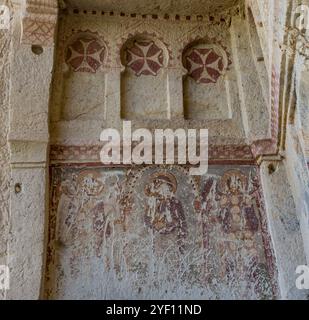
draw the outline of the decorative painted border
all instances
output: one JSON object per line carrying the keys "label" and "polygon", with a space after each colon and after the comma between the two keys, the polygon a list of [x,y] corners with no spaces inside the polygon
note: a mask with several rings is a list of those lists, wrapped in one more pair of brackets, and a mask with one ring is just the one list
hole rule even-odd
{"label": "decorative painted border", "polygon": [[73,15],[86,15],[106,17],[115,18],[123,18],[149,20],[163,20],[185,22],[201,22],[216,25],[220,24],[228,26],[230,24],[230,20],[231,15],[237,14],[241,11],[237,5],[236,7],[232,7],[226,10],[220,14],[215,13],[211,13],[207,15],[198,14],[194,14],[184,15],[175,13],[173,14],[166,13],[160,14],[149,14],[129,13],[114,11],[104,11],[95,9],[77,8],[68,8],[63,10],[63,12]]}
{"label": "decorative painted border", "polygon": [[[54,162],[60,161],[93,162],[100,162],[100,152],[103,147],[99,145],[87,146],[73,146],[55,145],[50,146],[50,160]],[[209,160],[212,161],[218,160],[219,161],[247,161],[254,164],[254,158],[250,146],[244,145],[222,145],[220,146],[209,146]]]}
{"label": "decorative painted border", "polygon": [[265,255],[268,269],[271,275],[272,280],[272,286],[274,297],[279,297],[280,296],[278,280],[278,272],[276,259],[271,237],[270,234],[269,229],[266,212],[267,212],[265,205],[265,199],[263,194],[261,178],[260,174],[260,170],[258,168],[257,175],[258,183],[259,187],[255,194],[256,196],[257,202],[260,207],[260,214],[261,212],[260,218],[262,233],[262,237],[264,245]]}
{"label": "decorative painted border", "polygon": [[271,137],[272,138],[253,142],[252,147],[252,152],[255,158],[259,156],[266,155],[273,155],[277,154],[278,150],[278,146],[279,122],[279,105],[280,83],[280,78],[279,73],[274,66],[272,70],[271,89]]}
{"label": "decorative painted border", "polygon": [[54,0],[26,0],[25,5],[22,16],[22,31],[21,42],[24,44],[38,45],[45,46],[53,46],[56,27],[58,16],[58,1]]}

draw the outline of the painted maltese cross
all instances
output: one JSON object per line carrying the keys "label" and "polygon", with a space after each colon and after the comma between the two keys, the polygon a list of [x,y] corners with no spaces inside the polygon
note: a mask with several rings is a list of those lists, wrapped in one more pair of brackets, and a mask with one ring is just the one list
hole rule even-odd
{"label": "painted maltese cross", "polygon": [[66,61],[73,69],[75,71],[95,73],[99,68],[102,64],[104,57],[104,47],[100,44],[98,42],[95,38],[78,38],[73,44],[69,46]]}
{"label": "painted maltese cross", "polygon": [[145,75],[150,75],[157,76],[158,72],[163,66],[163,50],[158,47],[153,41],[136,41],[132,47],[127,49],[127,66],[132,70],[133,70],[136,76]]}
{"label": "painted maltese cross", "polygon": [[224,61],[223,57],[216,52],[211,48],[194,48],[188,55],[186,58],[186,67],[190,76],[198,83],[216,83],[219,77],[224,73],[226,66],[224,65]]}

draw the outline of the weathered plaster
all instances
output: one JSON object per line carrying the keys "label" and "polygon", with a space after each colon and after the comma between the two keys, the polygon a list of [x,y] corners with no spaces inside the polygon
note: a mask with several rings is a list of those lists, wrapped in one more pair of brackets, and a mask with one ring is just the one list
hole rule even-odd
{"label": "weathered plaster", "polygon": [[258,169],[250,166],[211,166],[208,174],[198,178],[190,177],[186,168],[177,166],[150,166],[143,168],[111,168],[78,166],[64,166],[51,167],[51,194],[46,296],[52,299],[178,299],[271,299],[277,297],[276,268],[266,222],[263,200],[260,187]]}

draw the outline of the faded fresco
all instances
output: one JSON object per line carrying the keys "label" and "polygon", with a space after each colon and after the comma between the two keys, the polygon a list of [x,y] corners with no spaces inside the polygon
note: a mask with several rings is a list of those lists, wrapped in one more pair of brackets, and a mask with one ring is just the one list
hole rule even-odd
{"label": "faded fresco", "polygon": [[190,177],[186,168],[178,166],[166,167],[125,168],[81,167],[64,166],[51,168],[51,202],[46,280],[46,297],[53,299],[73,298],[132,299],[191,299],[271,299],[277,295],[273,256],[267,231],[263,201],[261,197],[258,172],[255,167],[245,166],[238,168],[226,166],[211,166],[207,175],[200,177]]}

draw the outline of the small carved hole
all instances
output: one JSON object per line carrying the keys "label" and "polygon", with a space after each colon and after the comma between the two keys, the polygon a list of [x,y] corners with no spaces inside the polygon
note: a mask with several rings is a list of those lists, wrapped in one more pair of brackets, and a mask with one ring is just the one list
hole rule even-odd
{"label": "small carved hole", "polygon": [[276,165],[272,163],[270,165],[269,163],[268,170],[269,174],[271,175],[277,171],[277,165]]}
{"label": "small carved hole", "polygon": [[43,49],[42,46],[36,45],[32,45],[31,49],[34,54],[37,55],[41,55],[43,53]]}
{"label": "small carved hole", "polygon": [[22,188],[21,183],[16,183],[14,187],[15,193],[15,194],[19,194],[22,190]]}

